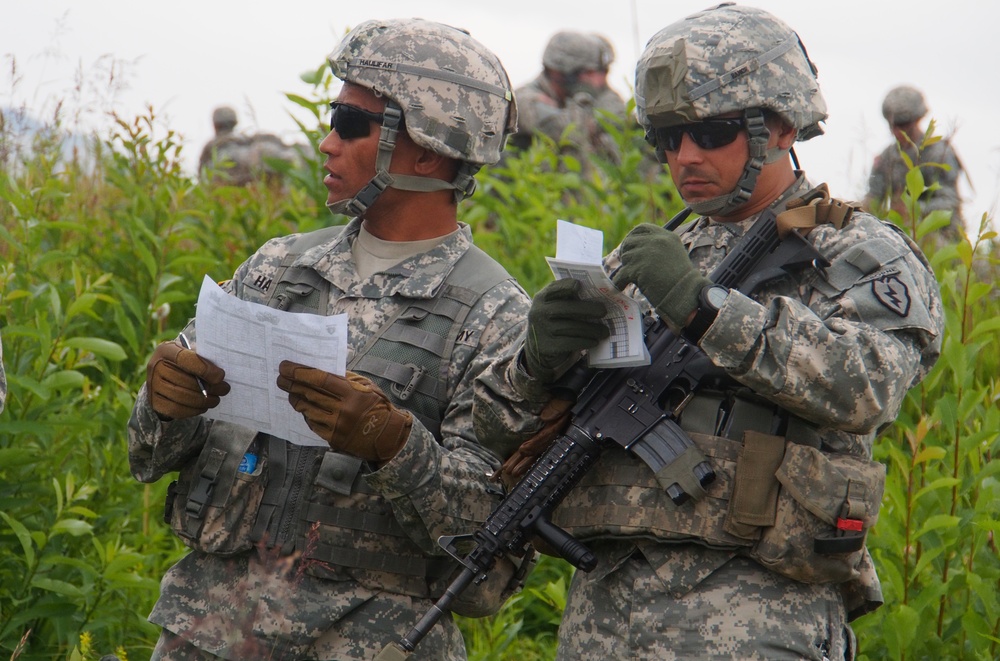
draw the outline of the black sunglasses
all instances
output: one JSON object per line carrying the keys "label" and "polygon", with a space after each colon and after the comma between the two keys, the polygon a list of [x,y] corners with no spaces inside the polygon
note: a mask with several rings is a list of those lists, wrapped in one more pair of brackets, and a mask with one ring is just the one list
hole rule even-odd
{"label": "black sunglasses", "polygon": [[683,136],[687,134],[700,149],[710,150],[726,146],[734,142],[745,126],[745,121],[741,118],[712,118],[700,122],[653,129],[658,148],[672,152],[680,149]]}
{"label": "black sunglasses", "polygon": [[371,132],[371,122],[382,124],[384,115],[337,102],[332,102],[330,105],[332,112],[330,125],[332,130],[336,131],[342,140],[347,140],[369,136]]}

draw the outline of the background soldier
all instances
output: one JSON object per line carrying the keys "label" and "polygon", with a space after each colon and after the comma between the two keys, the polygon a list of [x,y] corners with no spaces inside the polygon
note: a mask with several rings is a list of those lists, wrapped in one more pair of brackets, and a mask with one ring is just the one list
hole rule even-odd
{"label": "background soldier", "polygon": [[951,224],[941,229],[942,239],[951,242],[961,239],[959,230],[963,222],[958,182],[964,168],[948,138],[943,138],[924,146],[925,133],[920,124],[928,110],[923,94],[915,87],[903,85],[893,88],[886,96],[882,105],[882,113],[895,140],[874,159],[865,201],[865,208],[876,213],[890,208],[898,211],[904,219],[909,219],[909,210],[901,203],[900,194],[906,190],[906,176],[909,169],[900,152],[905,153],[914,165],[919,166],[927,187],[937,186],[936,190],[927,190],[919,199],[923,214],[936,210],[951,211]]}
{"label": "background soldier", "polygon": [[[558,659],[851,659],[855,643],[848,621],[879,606],[882,592],[863,538],[878,516],[885,466],[871,460],[875,435],[896,417],[908,388],[920,381],[938,358],[943,321],[938,285],[919,249],[895,227],[834,200],[792,166],[792,143],[819,135],[827,112],[812,65],[795,31],[763,10],[726,3],[669,25],[651,38],[636,67],[637,116],[687,205],[701,216],[679,233],[649,224],[637,226],[605,260],[615,284],[647,305],[669,328],[700,348],[716,371],[678,413],[679,402],[661,401],[711,464],[717,476],[703,497],[675,506],[652,470],[634,454],[612,443],[554,513],[552,521],[587,543],[598,557],[596,570],[575,573],[559,635]],[[479,438],[515,446],[551,420],[550,387],[575,360],[608,332],[599,320],[604,306],[581,303],[571,281],[558,281],[541,290],[532,303],[522,347],[495,364],[477,383],[474,417]],[[808,244],[830,265],[768,280],[749,295],[712,284],[706,278],[767,210],[792,213]],[[537,436],[512,456],[511,467],[535,451]]]}
{"label": "background soldier", "polygon": [[226,181],[235,185],[246,185],[252,178],[250,169],[249,146],[249,139],[234,132],[238,121],[236,112],[231,106],[221,106],[213,109],[212,120],[215,136],[203,148],[199,158],[199,172],[203,173],[210,169],[220,175],[224,174]]}
{"label": "background soldier", "polygon": [[288,146],[276,135],[262,132],[250,135],[236,134],[235,129],[238,122],[235,110],[228,106],[222,106],[213,110],[212,119],[216,136],[204,146],[199,159],[199,173],[212,169],[212,176],[220,178],[225,184],[243,186],[255,180],[280,180],[280,175],[268,162],[273,159],[298,164],[304,160],[306,149],[303,145]]}
{"label": "background soldier", "polygon": [[[156,347],[129,423],[129,456],[134,477],[148,483],[179,469],[168,507],[171,525],[193,550],[166,573],[150,620],[164,628],[153,659],[368,659],[407,631],[446,586],[456,565],[435,544],[439,535],[469,532],[488,515],[497,493],[485,476],[498,466],[495,455],[478,443],[471,429],[473,378],[521,332],[529,303],[526,294],[500,266],[473,245],[469,227],[457,222],[457,202],[475,191],[474,175],[482,165],[496,162],[517,118],[508,76],[496,56],[463,31],[419,19],[364,22],[349,33],[328,58],[334,75],[345,82],[333,107],[331,133],[321,142],[329,208],[355,216],[348,225],[270,240],[222,286],[235,297],[300,312],[349,315],[347,378],[288,361],[281,363],[278,385],[329,449],[303,446],[201,416],[230,391],[223,370],[171,340]],[[458,628],[448,617],[413,658],[465,659],[464,645]],[[490,609],[481,595],[469,595],[474,615]],[[184,332],[196,340],[192,321]]]}
{"label": "background soldier", "polygon": [[543,53],[543,70],[533,81],[515,90],[519,106],[518,132],[512,139],[511,144],[526,149],[537,134],[544,134],[558,144],[570,126],[573,130],[566,136],[567,148],[584,160],[592,153],[617,162],[619,155],[618,146],[597,120],[602,116],[623,122],[625,117],[625,101],[608,85],[607,75],[614,58],[614,51],[609,41],[601,35],[562,31],[552,36]]}

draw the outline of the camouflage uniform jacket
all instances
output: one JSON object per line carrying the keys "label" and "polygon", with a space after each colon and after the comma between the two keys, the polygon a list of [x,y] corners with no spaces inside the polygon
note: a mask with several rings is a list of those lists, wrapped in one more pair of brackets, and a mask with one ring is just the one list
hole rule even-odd
{"label": "camouflage uniform jacket", "polygon": [[[166,573],[151,620],[208,651],[226,658],[369,658],[410,629],[430,603],[413,584],[382,584],[385,573],[309,559],[325,541],[299,521],[289,554],[288,540],[269,539],[229,558],[193,550]],[[393,536],[360,530],[341,547],[359,563],[402,547],[432,556],[442,554],[435,541],[439,535],[469,532],[489,514],[498,494],[485,478],[496,466],[496,454],[477,442],[471,426],[473,378],[521,334],[529,299],[512,277],[494,286],[472,305],[448,363],[445,410],[438,439],[415,418],[409,440],[396,457],[376,471],[361,469],[349,494],[322,488],[313,465],[303,477],[288,475],[270,475],[269,480],[301,481],[307,510],[340,511],[391,522]],[[330,283],[327,315],[348,313],[348,363],[365,345],[374,332],[410,301],[431,298],[447,282],[457,260],[473,245],[467,225],[432,249],[362,281],[355,272],[350,247],[361,226],[355,219],[333,240],[304,252],[293,265],[306,265]],[[129,454],[132,473],[141,482],[152,482],[193,462],[211,434],[226,433],[226,427],[200,417],[161,423],[151,407],[143,385],[129,423]],[[259,300],[296,235],[270,240],[237,270],[223,288],[245,300]],[[427,640],[421,658],[465,658],[461,636],[447,619]],[[343,455],[318,449],[323,458]]]}
{"label": "camouflage uniform jacket", "polygon": [[199,158],[199,175],[204,176],[207,169],[213,170],[213,175],[222,177],[224,182],[234,185],[247,185],[253,178],[253,160],[252,139],[248,136],[230,132],[215,137],[204,145]]}
{"label": "camouflage uniform jacket", "polygon": [[[841,230],[823,224],[810,231],[807,240],[833,264],[828,270],[768,281],[751,298],[733,290],[698,346],[742,388],[750,389],[754,397],[805,420],[819,439],[817,445],[825,456],[846,455],[869,458],[877,431],[895,419],[907,390],[925,376],[938,357],[943,320],[939,288],[925,259],[897,229],[867,213],[857,212]],[[675,507],[656,483],[650,470],[639,458],[613,445],[554,512],[553,522],[598,545],[599,573],[610,572],[638,548],[675,598],[689,592],[742,550],[726,534],[695,544],[669,527],[673,511],[681,519],[690,503]],[[524,371],[522,349],[508,354],[477,380],[474,412],[477,434],[511,451],[541,426],[537,415],[550,396]],[[730,225],[699,218],[680,235],[696,268],[708,275],[759,216],[754,217]],[[712,456],[719,478],[699,504],[713,500],[713,489],[731,488],[732,471]],[[873,570],[858,585],[869,601],[878,601],[881,592]],[[606,257],[605,267],[609,272],[619,264],[617,249]],[[799,177],[798,190],[807,190],[804,178]],[[688,429],[694,421],[681,418],[682,427]],[[645,301],[632,288],[627,292]]]}
{"label": "camouflage uniform jacket", "polygon": [[616,163],[619,157],[619,151],[615,142],[604,130],[597,121],[599,114],[606,113],[620,121],[625,120],[625,102],[612,88],[606,87],[597,95],[580,92],[560,103],[551,85],[544,75],[539,75],[536,79],[516,90],[515,94],[518,104],[518,132],[511,137],[511,145],[527,148],[536,134],[545,135],[558,143],[568,128],[573,125],[572,132],[567,137],[568,142],[576,147],[584,158],[592,152]]}
{"label": "camouflage uniform jacket", "polygon": [[[950,240],[957,240],[958,234],[955,228],[962,224],[961,201],[957,185],[964,168],[949,140],[942,139],[928,146],[921,151],[911,144],[907,144],[904,151],[915,165],[919,165],[925,184],[929,188],[936,183],[939,189],[925,191],[920,200],[922,211],[926,213],[937,210],[952,210],[952,224],[943,230]],[[879,203],[894,202],[906,188],[906,177],[909,170],[900,153],[898,144],[894,143],[884,149],[874,160],[869,178],[867,197]],[[946,165],[947,169],[932,164]]]}

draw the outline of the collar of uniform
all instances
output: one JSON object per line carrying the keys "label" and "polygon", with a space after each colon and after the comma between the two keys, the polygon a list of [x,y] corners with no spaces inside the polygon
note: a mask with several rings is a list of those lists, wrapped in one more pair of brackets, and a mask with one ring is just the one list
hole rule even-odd
{"label": "collar of uniform", "polygon": [[541,72],[531,84],[533,86],[539,91],[554,101],[558,102],[558,97],[554,87],[547,77]]}
{"label": "collar of uniform", "polygon": [[473,244],[471,229],[466,223],[460,223],[459,231],[430,250],[406,259],[386,272],[378,273],[367,279],[360,279],[354,264],[351,252],[351,245],[360,231],[361,221],[356,218],[349,223],[336,241],[322,245],[321,250],[313,249],[303,255],[302,265],[311,267],[346,295],[367,298],[377,298],[396,295],[419,299],[431,298],[437,293],[457,261]]}
{"label": "collar of uniform", "polygon": [[[706,217],[700,217],[691,225],[691,229],[702,228],[710,225],[720,227],[733,236],[742,236],[759,218],[762,211],[742,220],[734,222],[719,222]],[[796,181],[781,193],[769,207],[776,213],[783,211],[788,201],[809,191],[813,187],[802,171],[796,171]],[[725,232],[719,234],[725,237]]]}

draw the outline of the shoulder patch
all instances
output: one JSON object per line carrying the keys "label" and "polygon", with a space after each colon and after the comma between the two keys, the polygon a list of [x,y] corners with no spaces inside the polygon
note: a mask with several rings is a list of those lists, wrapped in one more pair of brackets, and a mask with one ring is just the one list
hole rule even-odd
{"label": "shoulder patch", "polygon": [[872,290],[876,298],[881,304],[901,317],[906,317],[909,312],[911,301],[907,285],[894,275],[872,281]]}

